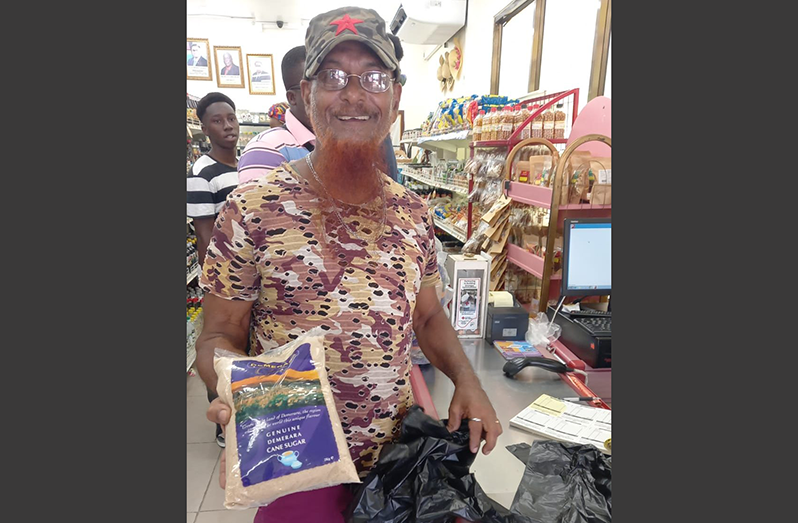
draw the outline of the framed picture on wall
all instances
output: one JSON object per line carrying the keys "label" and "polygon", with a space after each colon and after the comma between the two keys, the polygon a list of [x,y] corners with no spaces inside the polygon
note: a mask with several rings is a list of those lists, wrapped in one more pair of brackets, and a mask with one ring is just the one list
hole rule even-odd
{"label": "framed picture on wall", "polygon": [[207,39],[191,38],[187,38],[187,79],[192,80],[212,80],[211,69],[210,47]]}
{"label": "framed picture on wall", "polygon": [[250,94],[274,95],[275,91],[274,72],[273,59],[271,54],[246,54],[249,77],[249,90]]}
{"label": "framed picture on wall", "polygon": [[397,116],[390,129],[390,134],[392,145],[395,147],[399,147],[400,143],[404,130],[404,110],[399,110]]}
{"label": "framed picture on wall", "polygon": [[215,58],[217,83],[218,87],[244,88],[244,78],[242,70],[242,56],[240,47],[214,46],[214,52]]}

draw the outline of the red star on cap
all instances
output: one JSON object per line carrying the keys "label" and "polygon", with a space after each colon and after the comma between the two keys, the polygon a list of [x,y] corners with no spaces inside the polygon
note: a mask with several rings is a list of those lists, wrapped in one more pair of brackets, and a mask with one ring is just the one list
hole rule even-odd
{"label": "red star on cap", "polygon": [[348,14],[345,14],[343,18],[335,21],[331,21],[330,25],[338,25],[335,35],[337,36],[342,32],[347,29],[351,30],[354,34],[358,34],[357,30],[354,24],[361,23],[365,22],[362,20],[354,19],[350,18]]}

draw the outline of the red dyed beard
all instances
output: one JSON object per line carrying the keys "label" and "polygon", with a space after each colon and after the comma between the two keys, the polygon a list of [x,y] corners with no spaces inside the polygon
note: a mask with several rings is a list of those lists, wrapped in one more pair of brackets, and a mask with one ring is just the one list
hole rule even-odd
{"label": "red dyed beard", "polygon": [[343,140],[335,135],[319,113],[315,103],[311,103],[310,116],[318,146],[318,154],[313,156],[315,167],[327,187],[346,188],[365,188],[378,185],[374,183],[377,170],[387,173],[387,165],[383,149],[383,142],[389,131],[390,127],[386,120],[383,126],[366,141],[353,141]]}

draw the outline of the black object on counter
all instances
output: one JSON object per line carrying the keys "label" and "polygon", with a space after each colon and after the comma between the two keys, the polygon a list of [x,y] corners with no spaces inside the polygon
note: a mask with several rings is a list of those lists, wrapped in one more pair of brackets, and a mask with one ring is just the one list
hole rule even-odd
{"label": "black object on counter", "polygon": [[453,522],[456,517],[486,523],[511,523],[515,521],[507,510],[486,495],[469,469],[476,456],[469,449],[468,423],[462,423],[457,431],[450,433],[446,427],[446,420],[439,421],[425,414],[420,406],[412,406],[403,421],[399,442],[384,446],[374,467],[355,491],[354,497],[345,514],[347,523],[426,523]]}
{"label": "black object on counter", "polygon": [[592,368],[611,368],[611,335],[603,334],[595,335],[579,323],[577,315],[572,316],[561,311],[555,316],[553,307],[549,306],[546,312],[548,318],[561,327],[561,334],[559,340],[575,355]]}
{"label": "black object on counter", "polygon": [[531,446],[525,443],[506,446],[509,451],[527,466],[511,506],[511,511],[515,522],[587,523],[611,523],[611,482],[612,470],[611,459],[596,448],[588,445],[572,445],[554,441],[537,441]]}
{"label": "black object on counter", "polygon": [[535,357],[515,358],[507,361],[504,365],[502,370],[507,377],[513,377],[526,367],[531,366],[539,367],[552,372],[561,373],[573,372],[573,369],[558,361],[543,357],[533,356]]}
{"label": "black object on counter", "polygon": [[524,340],[528,329],[529,319],[529,313],[513,298],[513,307],[496,307],[492,304],[488,304],[487,309],[487,319],[485,340],[492,344],[494,341],[515,340]]}

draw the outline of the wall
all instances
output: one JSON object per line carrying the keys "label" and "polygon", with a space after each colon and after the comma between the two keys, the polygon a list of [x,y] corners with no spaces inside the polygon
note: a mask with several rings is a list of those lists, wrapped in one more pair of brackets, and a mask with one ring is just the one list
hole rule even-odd
{"label": "wall", "polygon": [[456,35],[462,47],[464,61],[460,77],[455,83],[454,90],[445,94],[440,91],[436,75],[439,64],[439,57],[451,49],[440,48],[428,61],[423,59],[424,54],[435,47],[402,43],[405,55],[402,61],[402,69],[408,78],[403,94],[400,108],[405,111],[405,129],[418,128],[430,112],[434,111],[440,101],[449,98],[465,96],[489,94],[493,35],[493,16],[504,6],[488,0],[469,0],[466,24]]}
{"label": "wall", "polygon": [[[245,78],[245,88],[218,87],[216,81],[216,65],[214,59],[211,81],[187,80],[187,93],[200,97],[211,92],[221,92],[230,97],[236,105],[237,109],[265,112],[275,103],[286,101],[285,91],[280,66],[283,56],[293,47],[304,44],[305,28],[297,29],[267,29],[262,31],[260,23],[253,25],[250,21],[219,18],[187,18],[187,37],[208,39],[213,57],[213,46],[241,46],[242,60],[246,65],[246,54],[272,54],[274,63],[275,95],[249,95],[248,78]],[[244,64],[242,74],[247,69]]]}
{"label": "wall", "polygon": [[[399,108],[405,111],[405,129],[417,128],[444,98],[489,94],[493,38],[493,16],[508,3],[485,0],[468,0],[467,26],[456,34],[462,47],[464,58],[463,68],[453,90],[444,94],[440,90],[436,76],[439,57],[449,50],[442,47],[426,61],[423,56],[435,47],[403,43],[404,55],[401,68],[408,78]],[[241,46],[243,59],[247,53],[266,53],[274,56],[276,95],[250,95],[247,88],[217,88],[215,74],[212,81],[187,81],[187,92],[200,97],[212,91],[220,91],[231,97],[239,108],[265,112],[272,104],[286,100],[280,69],[280,63],[284,54],[294,46],[303,44],[305,29],[261,29],[260,24],[253,24],[249,21],[202,17],[187,19],[187,37],[208,38],[211,47],[215,45]],[[546,67],[549,79],[568,72],[569,64],[559,59],[553,69]],[[518,88],[500,89],[500,94],[516,97],[526,94],[522,88]],[[579,13],[592,21],[593,27],[589,34],[595,31],[595,13],[591,8]],[[549,86],[541,84],[541,88],[549,90],[582,87],[581,85]],[[580,91],[581,106],[586,103],[587,90],[585,85],[584,93]],[[521,77],[528,77],[528,63],[522,69]],[[583,75],[589,77],[590,67],[589,61]],[[544,57],[553,56],[544,49]],[[318,13],[307,13],[308,18]],[[582,5],[591,5],[582,0]],[[534,9],[534,4],[527,9]]]}

